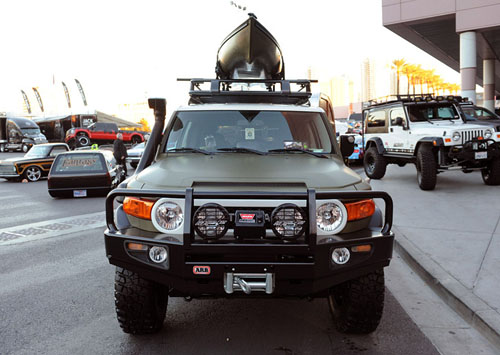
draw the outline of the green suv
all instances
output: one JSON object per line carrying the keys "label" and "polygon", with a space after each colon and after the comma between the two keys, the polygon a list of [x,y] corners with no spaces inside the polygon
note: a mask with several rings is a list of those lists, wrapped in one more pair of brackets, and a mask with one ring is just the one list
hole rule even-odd
{"label": "green suv", "polygon": [[[150,99],[149,104],[155,113],[155,125],[135,174],[107,196],[106,205],[107,229],[105,233],[106,254],[111,264],[116,265],[115,298],[118,320],[124,332],[138,334],[156,332],[163,326],[169,297],[198,298],[218,297],[261,298],[326,298],[336,327],[343,332],[367,333],[375,330],[381,318],[384,300],[384,267],[389,265],[393,251],[392,200],[388,194],[375,191],[356,173],[344,165],[344,159],[352,153],[354,145],[351,136],[342,136],[337,144],[334,124],[320,107],[310,107],[310,81],[304,80],[226,80],[192,79],[190,104],[175,111],[165,128],[165,99]],[[258,84],[268,90],[241,90],[240,85],[250,87]],[[375,204],[374,200],[382,201],[383,213]],[[206,83],[209,89],[200,89]]]}

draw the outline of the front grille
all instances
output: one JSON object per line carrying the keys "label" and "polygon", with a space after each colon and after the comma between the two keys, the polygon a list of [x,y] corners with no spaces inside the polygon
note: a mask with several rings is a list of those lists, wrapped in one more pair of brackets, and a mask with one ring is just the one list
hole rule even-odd
{"label": "front grille", "polygon": [[460,143],[464,144],[466,142],[476,138],[484,136],[483,135],[483,130],[470,130],[468,131],[463,131],[461,132],[462,142]]}
{"label": "front grille", "polygon": [[0,174],[7,174],[12,175],[10,174],[15,174],[16,172],[13,165],[0,165]]}

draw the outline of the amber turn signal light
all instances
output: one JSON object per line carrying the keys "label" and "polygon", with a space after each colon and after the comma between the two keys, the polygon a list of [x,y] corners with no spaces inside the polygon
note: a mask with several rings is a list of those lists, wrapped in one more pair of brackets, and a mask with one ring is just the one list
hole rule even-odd
{"label": "amber turn signal light", "polygon": [[139,218],[144,219],[151,220],[151,211],[153,206],[155,202],[153,201],[145,200],[138,198],[130,197],[126,197],[123,202],[123,209],[126,214]]}
{"label": "amber turn signal light", "polygon": [[127,247],[129,250],[140,251],[144,251],[148,249],[147,245],[142,244],[138,243],[129,242],[127,243]]}
{"label": "amber turn signal light", "polygon": [[371,245],[367,244],[368,245],[360,245],[351,247],[351,251],[354,252],[370,252],[371,250]]}
{"label": "amber turn signal light", "polygon": [[373,215],[375,211],[375,203],[370,199],[364,200],[356,202],[350,203],[346,203],[345,206],[347,210],[348,220],[349,221],[357,220],[369,217]]}

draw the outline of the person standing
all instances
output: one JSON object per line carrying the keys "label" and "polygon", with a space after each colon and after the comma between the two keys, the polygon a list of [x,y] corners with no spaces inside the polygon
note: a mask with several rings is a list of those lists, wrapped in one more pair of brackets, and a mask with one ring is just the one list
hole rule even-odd
{"label": "person standing", "polygon": [[114,142],[113,150],[113,154],[117,163],[118,164],[122,165],[124,170],[125,176],[127,176],[127,168],[126,164],[127,150],[123,142],[123,137],[121,133],[118,133],[115,141]]}

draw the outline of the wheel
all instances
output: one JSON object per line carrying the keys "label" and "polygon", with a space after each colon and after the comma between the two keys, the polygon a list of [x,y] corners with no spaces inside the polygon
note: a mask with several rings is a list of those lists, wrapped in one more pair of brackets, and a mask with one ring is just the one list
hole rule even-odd
{"label": "wheel", "polygon": [[373,332],[378,327],[383,312],[385,288],[384,283],[384,271],[381,269],[371,273],[343,283],[334,287],[329,290],[328,301],[330,311],[336,327],[340,332],[349,333],[367,334]]}
{"label": "wheel", "polygon": [[430,147],[422,146],[418,149],[417,156],[416,166],[417,170],[417,179],[419,187],[423,190],[432,190],[435,188],[437,180],[437,164],[434,155]]}
{"label": "wheel", "polygon": [[29,147],[28,145],[24,144],[22,146],[22,150],[24,153],[28,152],[30,148]]}
{"label": "wheel", "polygon": [[380,179],[384,176],[386,171],[387,163],[382,155],[378,153],[376,147],[370,147],[366,152],[363,160],[364,168],[366,174],[369,178],[376,179]]}
{"label": "wheel", "polygon": [[144,279],[135,273],[117,266],[115,276],[115,303],[118,321],[122,329],[125,333],[138,334],[145,334],[157,332],[162,328],[166,313],[168,298],[167,287],[148,280]]}
{"label": "wheel", "polygon": [[133,145],[135,145],[142,142],[141,138],[137,135],[133,135],[135,136],[132,136],[131,141]]}
{"label": "wheel", "polygon": [[77,139],[80,146],[84,147],[90,145],[90,140],[86,133],[80,133],[77,135]]}
{"label": "wheel", "polygon": [[400,167],[402,167],[406,166],[407,163],[405,162],[400,162],[396,164]]}
{"label": "wheel", "polygon": [[37,181],[41,178],[42,174],[42,172],[40,168],[36,166],[30,166],[25,170],[24,175],[25,177],[28,181],[33,182]]}
{"label": "wheel", "polygon": [[137,168],[138,164],[139,163],[134,162],[130,162],[131,167],[135,169]]}
{"label": "wheel", "polygon": [[496,158],[489,162],[488,167],[482,170],[481,171],[483,180],[486,185],[500,185],[500,158]]}

